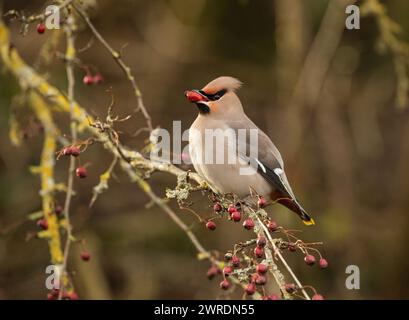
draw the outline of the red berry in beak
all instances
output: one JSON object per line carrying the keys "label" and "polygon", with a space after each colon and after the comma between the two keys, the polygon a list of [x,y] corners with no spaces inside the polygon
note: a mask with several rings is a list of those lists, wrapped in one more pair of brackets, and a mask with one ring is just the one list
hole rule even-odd
{"label": "red berry in beak", "polygon": [[306,264],[311,266],[314,265],[314,264],[316,260],[314,256],[309,254],[305,256],[304,260]]}
{"label": "red berry in beak", "polygon": [[324,269],[328,267],[328,263],[326,259],[322,258],[319,260],[319,264],[320,268]]}
{"label": "red berry in beak", "polygon": [[193,103],[201,101],[208,101],[208,99],[204,96],[199,93],[199,92],[192,90],[185,92],[185,95],[188,100]]}
{"label": "red berry in beak", "polygon": [[246,219],[243,224],[243,227],[248,230],[250,230],[254,228],[254,224],[253,220],[249,218],[250,219]]}
{"label": "red berry in beak", "polygon": [[80,178],[86,178],[87,176],[87,171],[85,167],[78,167],[76,170],[76,176]]}
{"label": "red berry in beak", "polygon": [[43,34],[44,33],[46,28],[44,23],[39,23],[37,26],[37,31],[39,34]]}
{"label": "red berry in beak", "polygon": [[209,221],[206,223],[206,227],[210,230],[212,230],[212,231],[216,229],[216,225],[213,221]]}

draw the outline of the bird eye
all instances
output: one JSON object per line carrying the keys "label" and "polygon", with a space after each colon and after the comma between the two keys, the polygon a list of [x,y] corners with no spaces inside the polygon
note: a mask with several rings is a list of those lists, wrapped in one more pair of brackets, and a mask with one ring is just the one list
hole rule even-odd
{"label": "bird eye", "polygon": [[208,94],[202,90],[198,91],[203,95],[206,96],[209,100],[214,101],[218,100],[228,91],[225,89],[223,89],[213,94]]}

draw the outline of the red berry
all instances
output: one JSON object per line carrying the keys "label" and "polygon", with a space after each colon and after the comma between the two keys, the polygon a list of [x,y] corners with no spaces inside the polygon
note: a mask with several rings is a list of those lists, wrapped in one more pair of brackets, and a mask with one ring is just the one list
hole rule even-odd
{"label": "red berry", "polygon": [[96,84],[99,84],[103,82],[103,78],[101,74],[97,73],[93,78],[93,82]]}
{"label": "red berry", "polygon": [[272,295],[264,296],[261,298],[264,300],[280,300],[280,297],[279,296],[275,294],[270,294]]}
{"label": "red berry", "polygon": [[254,253],[257,258],[262,258],[264,254],[264,249],[260,247],[257,247],[254,249]]}
{"label": "red berry", "polygon": [[56,300],[56,298],[52,293],[48,293],[47,296],[47,300]]}
{"label": "red berry", "polygon": [[304,260],[306,264],[311,266],[314,265],[314,264],[316,260],[314,256],[309,254],[307,254],[304,258]]}
{"label": "red berry", "polygon": [[328,263],[326,259],[322,258],[319,260],[319,264],[320,268],[324,269],[328,267]]}
{"label": "red berry", "polygon": [[318,294],[314,294],[312,298],[312,300],[324,300],[324,297],[322,295]]}
{"label": "red berry", "polygon": [[81,259],[84,261],[89,261],[91,257],[89,252],[87,251],[82,251],[80,254]]}
{"label": "red berry", "polygon": [[222,205],[219,203],[215,203],[217,204],[214,204],[213,210],[217,213],[221,212],[223,209]]}
{"label": "red berry", "polygon": [[257,240],[256,244],[258,245],[256,246],[263,247],[266,245],[266,241],[267,242],[265,237],[264,236],[260,236]]}
{"label": "red berry", "polygon": [[287,284],[285,284],[285,290],[289,293],[293,293],[295,292],[297,288],[295,284],[291,283]]}
{"label": "red berry", "polygon": [[37,223],[37,227],[38,225],[41,229],[46,230],[47,230],[49,226],[48,227],[48,222],[47,220],[43,218],[43,219],[38,220]]}
{"label": "red berry", "polygon": [[211,279],[213,278],[218,274],[220,273],[220,269],[216,266],[214,265],[210,267],[207,272],[206,275],[209,278],[207,279]]}
{"label": "red berry", "polygon": [[263,197],[259,197],[258,201],[258,205],[260,208],[264,208],[266,206],[267,202]]}
{"label": "red berry", "polygon": [[41,24],[40,22],[37,26],[37,31],[39,34],[43,34],[45,32],[46,28],[45,24],[41,22]]}
{"label": "red berry", "polygon": [[72,147],[70,146],[66,147],[63,149],[63,155],[70,156],[72,153]]}
{"label": "red berry", "polygon": [[259,285],[264,285],[267,281],[266,277],[262,275],[258,275],[258,276],[255,280],[256,284]]}
{"label": "red berry", "polygon": [[78,300],[79,298],[76,292],[72,292],[68,294],[69,299],[72,300]]}
{"label": "red berry", "polygon": [[210,230],[212,230],[212,231],[216,229],[216,225],[215,222],[211,221],[209,221],[206,223],[206,227]]}
{"label": "red berry", "polygon": [[248,230],[250,230],[254,228],[254,223],[252,219],[250,218],[249,218],[245,220],[243,224],[243,227]]}
{"label": "red berry", "polygon": [[271,232],[272,230],[272,232],[277,230],[278,229],[278,225],[277,222],[273,221],[275,220],[271,220],[267,223],[267,227]]}
{"label": "red berry", "polygon": [[54,210],[55,214],[59,216],[63,211],[63,207],[60,205],[56,205],[58,206],[55,206]]}
{"label": "red berry", "polygon": [[268,270],[268,266],[262,263],[258,264],[256,267],[256,271],[260,274],[265,274]]}
{"label": "red berry", "polygon": [[234,205],[230,205],[228,208],[228,213],[233,214],[233,213],[238,211]]}
{"label": "red berry", "polygon": [[240,259],[236,256],[234,255],[232,258],[232,265],[235,267],[239,267],[240,263]]}
{"label": "red berry", "polygon": [[253,283],[249,283],[246,287],[245,290],[248,296],[249,295],[253,295],[255,293],[256,289],[255,285]]}
{"label": "red berry", "polygon": [[71,151],[70,149],[71,153],[70,154],[75,157],[79,156],[80,152],[80,148],[75,146],[72,146],[70,147]]}
{"label": "red berry", "polygon": [[295,243],[289,243],[288,246],[288,250],[292,252],[295,252],[297,249],[297,247]]}
{"label": "red berry", "polygon": [[86,178],[87,176],[87,171],[85,167],[78,167],[76,170],[76,176],[80,178]]}
{"label": "red berry", "polygon": [[227,266],[223,268],[223,273],[225,276],[229,276],[233,271],[233,268],[231,266]]}
{"label": "red berry", "polygon": [[241,216],[240,212],[236,211],[234,211],[231,215],[232,220],[236,222],[239,222],[241,220]]}
{"label": "red berry", "polygon": [[219,285],[221,289],[226,290],[229,288],[230,284],[228,280],[224,279]]}
{"label": "red berry", "polygon": [[84,76],[83,79],[83,83],[86,85],[92,85],[94,83],[94,79],[92,75],[88,74]]}

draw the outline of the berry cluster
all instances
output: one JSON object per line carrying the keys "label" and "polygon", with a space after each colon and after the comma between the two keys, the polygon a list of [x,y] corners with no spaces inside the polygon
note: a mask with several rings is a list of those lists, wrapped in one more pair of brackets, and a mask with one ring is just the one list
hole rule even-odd
{"label": "berry cluster", "polygon": [[89,72],[87,72],[87,73],[83,78],[83,83],[88,86],[95,84],[101,84],[103,81],[104,80],[102,75],[99,73],[95,73],[97,74],[93,75]]}

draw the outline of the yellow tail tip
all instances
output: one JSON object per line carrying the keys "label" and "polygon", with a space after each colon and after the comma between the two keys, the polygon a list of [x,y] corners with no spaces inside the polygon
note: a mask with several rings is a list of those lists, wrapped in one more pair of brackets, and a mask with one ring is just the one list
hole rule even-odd
{"label": "yellow tail tip", "polygon": [[303,220],[303,223],[306,225],[310,226],[311,225],[315,225],[315,222],[312,218],[308,221]]}

